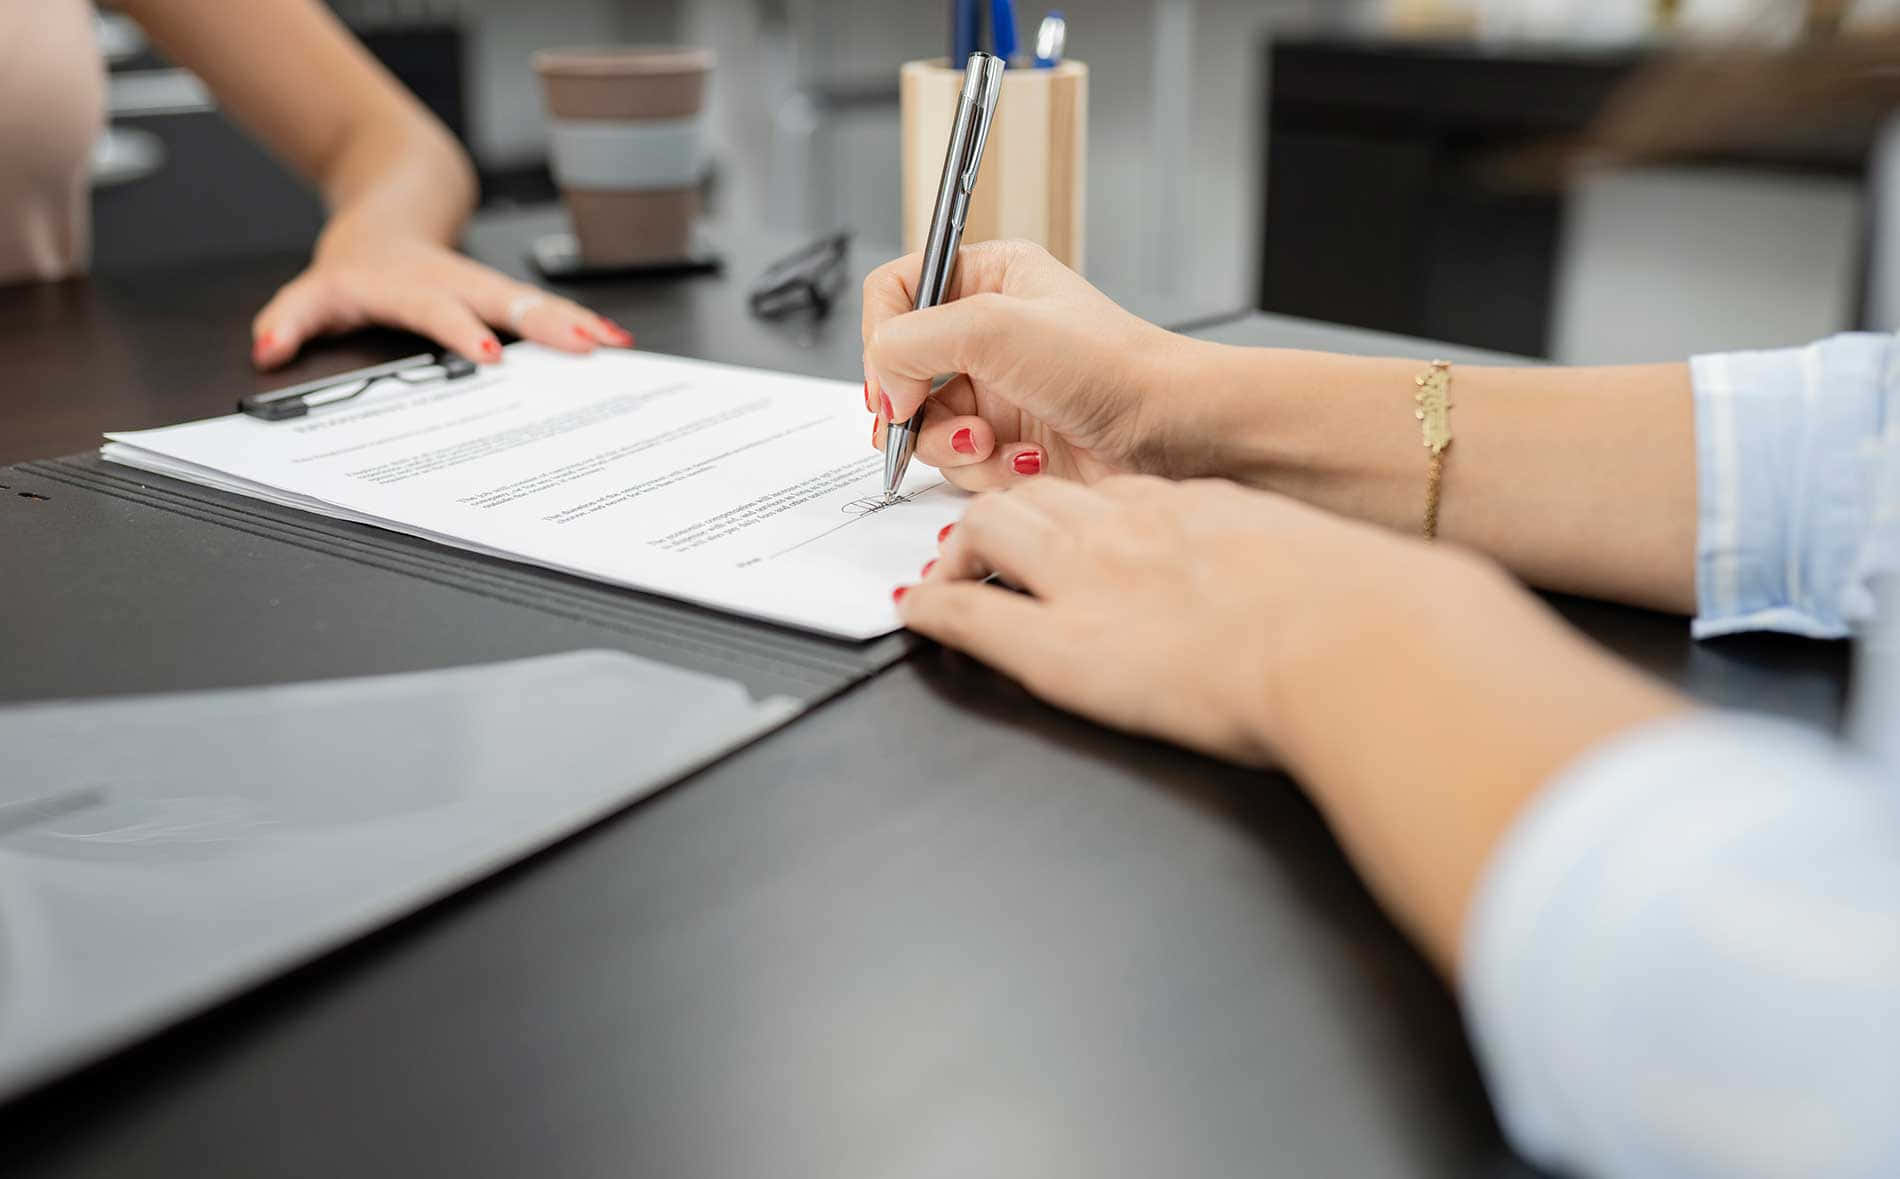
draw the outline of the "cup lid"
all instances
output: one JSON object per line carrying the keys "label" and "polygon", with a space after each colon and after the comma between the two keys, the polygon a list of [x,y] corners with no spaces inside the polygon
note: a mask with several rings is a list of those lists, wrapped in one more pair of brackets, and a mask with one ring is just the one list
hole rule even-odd
{"label": "cup lid", "polygon": [[711,50],[687,47],[634,45],[630,46],[600,46],[542,49],[533,54],[533,68],[541,74],[583,77],[657,76],[707,72],[715,66],[715,55]]}

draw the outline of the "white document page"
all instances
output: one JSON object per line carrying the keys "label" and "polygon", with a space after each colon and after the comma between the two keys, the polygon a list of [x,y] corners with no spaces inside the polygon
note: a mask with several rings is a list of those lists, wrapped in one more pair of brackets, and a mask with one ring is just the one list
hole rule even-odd
{"label": "white document page", "polygon": [[449,544],[842,637],[868,639],[899,627],[890,591],[915,580],[942,527],[961,515],[964,496],[922,463],[913,463],[897,504],[881,504],[882,458],[872,447],[860,390],[848,384],[636,352],[602,350],[582,358],[520,343],[507,349],[503,363],[458,381],[411,387],[387,380],[354,400],[274,423],[241,414],[153,430],[108,434],[102,457],[124,464],[345,519],[366,522]]}

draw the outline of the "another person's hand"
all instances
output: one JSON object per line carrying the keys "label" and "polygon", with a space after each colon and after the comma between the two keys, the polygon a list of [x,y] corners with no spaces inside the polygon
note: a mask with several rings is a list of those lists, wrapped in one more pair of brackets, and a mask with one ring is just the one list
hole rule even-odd
{"label": "another person's hand", "polygon": [[253,321],[253,361],[262,369],[288,362],[306,342],[317,336],[378,324],[407,329],[479,363],[499,361],[502,348],[492,328],[502,328],[528,339],[568,352],[584,353],[602,345],[625,347],[634,343],[631,335],[615,323],[567,299],[512,279],[430,240],[408,237],[381,238],[350,233],[333,226],[320,242],[309,268],[283,287]]}
{"label": "another person's hand", "polygon": [[[1052,474],[1088,482],[1118,472],[1167,472],[1177,469],[1164,452],[1179,439],[1160,413],[1179,371],[1178,356],[1186,341],[1125,311],[1039,247],[1023,242],[985,242],[963,248],[944,304],[913,312],[921,256],[913,254],[881,266],[865,280],[863,322],[867,408],[879,415],[873,441],[880,446],[885,422],[908,419],[929,396],[931,407],[918,441],[917,458],[937,468],[955,485],[975,491],[1006,486],[1028,475]],[[931,398],[933,376],[958,374]]]}

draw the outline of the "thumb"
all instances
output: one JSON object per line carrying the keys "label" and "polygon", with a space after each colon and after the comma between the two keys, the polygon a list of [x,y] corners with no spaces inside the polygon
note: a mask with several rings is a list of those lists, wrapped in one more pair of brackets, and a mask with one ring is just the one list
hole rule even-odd
{"label": "thumb", "polygon": [[252,360],[259,369],[273,368],[290,360],[307,340],[320,332],[329,316],[326,294],[321,282],[307,273],[284,285],[252,321]]}
{"label": "thumb", "polygon": [[866,347],[866,358],[877,379],[877,387],[888,401],[891,420],[906,421],[923,405],[936,376],[963,373],[980,382],[990,381],[1016,361],[1015,351],[1023,332],[1024,301],[998,293],[988,292],[888,318],[878,326]]}

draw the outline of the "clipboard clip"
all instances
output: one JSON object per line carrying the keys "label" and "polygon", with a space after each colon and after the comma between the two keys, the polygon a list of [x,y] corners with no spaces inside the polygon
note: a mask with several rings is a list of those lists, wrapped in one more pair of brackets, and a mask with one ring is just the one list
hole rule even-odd
{"label": "clipboard clip", "polygon": [[393,361],[241,398],[236,405],[240,412],[268,421],[284,420],[304,416],[313,409],[350,400],[388,379],[414,386],[458,380],[474,375],[477,365],[455,352],[445,351],[439,354],[423,353]]}

